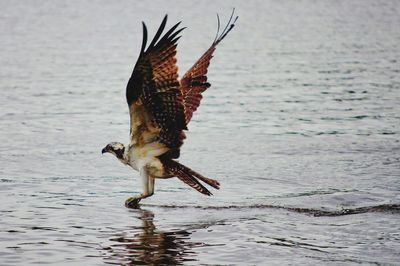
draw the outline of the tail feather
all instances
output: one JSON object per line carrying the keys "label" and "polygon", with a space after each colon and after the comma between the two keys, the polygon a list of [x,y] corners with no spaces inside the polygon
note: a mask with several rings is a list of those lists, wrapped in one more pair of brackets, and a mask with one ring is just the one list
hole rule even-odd
{"label": "tail feather", "polygon": [[179,170],[176,172],[176,176],[185,183],[187,184],[201,193],[209,196],[213,194],[206,188],[196,179],[185,172],[181,170]]}
{"label": "tail feather", "polygon": [[219,190],[219,183],[215,180],[205,177],[199,174],[187,167],[173,160],[169,159],[162,160],[164,167],[166,167],[169,172],[178,178],[185,183],[198,191],[203,194],[204,194],[209,196],[213,194],[199,182],[197,178],[207,184]]}
{"label": "tail feather", "polygon": [[181,164],[181,165],[185,170],[187,173],[199,179],[205,183],[211,186],[216,189],[219,189],[220,187],[220,186],[219,182],[213,179],[212,179],[205,177],[189,168]]}

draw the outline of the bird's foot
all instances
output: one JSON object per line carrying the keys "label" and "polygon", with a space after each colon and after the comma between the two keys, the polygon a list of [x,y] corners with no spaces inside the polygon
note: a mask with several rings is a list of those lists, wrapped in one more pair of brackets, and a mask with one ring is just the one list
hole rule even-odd
{"label": "bird's foot", "polygon": [[141,201],[142,197],[132,197],[128,198],[125,202],[125,206],[128,208],[135,208],[135,209],[139,207],[139,202]]}

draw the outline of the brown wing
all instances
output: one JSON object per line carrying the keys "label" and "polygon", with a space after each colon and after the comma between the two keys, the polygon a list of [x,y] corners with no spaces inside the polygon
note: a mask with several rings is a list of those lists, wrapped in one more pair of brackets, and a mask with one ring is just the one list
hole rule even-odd
{"label": "brown wing", "polygon": [[130,109],[131,123],[131,144],[140,145],[157,140],[171,149],[177,149],[182,145],[184,137],[182,130],[186,128],[184,116],[184,108],[182,102],[182,94],[179,88],[178,75],[178,69],[176,65],[176,54],[177,40],[181,37],[177,35],[183,30],[183,28],[176,30],[180,22],[175,25],[160,38],[167,22],[167,16],[165,16],[155,36],[147,49],[145,49],[147,41],[147,28],[143,22],[143,40],[140,54],[130,79],[127,85],[126,94],[128,104]]}
{"label": "brown wing", "polygon": [[220,35],[219,34],[220,21],[218,15],[218,29],[216,37],[214,41],[210,47],[190,69],[186,73],[183,77],[180,82],[180,88],[182,92],[184,109],[185,119],[186,126],[190,121],[193,114],[197,109],[199,105],[202,98],[201,93],[211,86],[207,81],[207,70],[216,47],[224,38],[231,30],[234,26],[234,24],[238,18],[237,15],[232,23],[232,19],[234,14],[234,10],[233,10],[230,18],[227,25]]}

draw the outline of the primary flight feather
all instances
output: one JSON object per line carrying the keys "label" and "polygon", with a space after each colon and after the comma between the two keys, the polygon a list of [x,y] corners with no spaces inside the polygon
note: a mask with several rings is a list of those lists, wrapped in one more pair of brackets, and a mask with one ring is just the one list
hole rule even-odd
{"label": "primary flight feather", "polygon": [[130,118],[130,142],[127,148],[122,143],[112,142],[102,149],[102,153],[108,152],[114,155],[123,163],[130,166],[139,172],[143,182],[143,192],[138,196],[129,198],[125,204],[129,207],[137,205],[140,200],[153,195],[155,178],[165,178],[176,177],[203,194],[208,195],[213,195],[201,182],[219,189],[219,184],[216,180],[207,178],[176,161],[180,154],[180,149],[185,138],[184,131],[198,107],[202,98],[202,93],[211,86],[207,81],[207,69],[216,47],[234,26],[238,16],[233,19],[234,11],[233,11],[228,23],[220,35],[219,28],[220,22],[218,16],[218,31],[215,39],[210,47],[186,73],[180,81],[178,77],[178,69],[176,65],[176,50],[181,31],[185,28],[179,28],[180,22],[176,24],[163,34],[167,21],[167,14],[164,18],[151,43],[147,47],[147,28],[143,22],[143,39],[140,54],[126,88],[126,97],[129,108]]}

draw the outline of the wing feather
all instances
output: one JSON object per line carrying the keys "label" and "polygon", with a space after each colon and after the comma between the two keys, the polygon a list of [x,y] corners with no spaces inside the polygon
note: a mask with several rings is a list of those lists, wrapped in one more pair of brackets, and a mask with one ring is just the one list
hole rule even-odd
{"label": "wing feather", "polygon": [[131,119],[131,143],[135,145],[143,145],[147,142],[157,140],[171,149],[177,149],[182,145],[184,136],[182,130],[186,128],[184,116],[184,109],[182,101],[182,94],[179,88],[178,73],[178,69],[176,65],[176,48],[179,37],[178,35],[184,28],[178,29],[180,22],[176,24],[163,35],[162,35],[167,22],[167,16],[165,16],[153,39],[146,50],[147,36],[147,27],[143,22],[143,40],[140,54],[129,81],[128,82],[126,92],[127,102],[129,106]]}
{"label": "wing feather", "polygon": [[210,47],[186,73],[183,77],[180,82],[180,87],[182,94],[183,98],[184,112],[185,116],[185,120],[186,126],[190,121],[193,114],[197,109],[200,104],[202,98],[202,94],[205,90],[211,86],[207,81],[207,77],[208,67],[212,58],[217,45],[218,45],[233,28],[238,17],[236,16],[234,20],[232,21],[234,14],[234,8],[231,15],[231,16],[226,26],[220,35],[219,33],[220,23],[219,17],[217,14],[218,22],[218,28],[217,33],[215,39]]}

